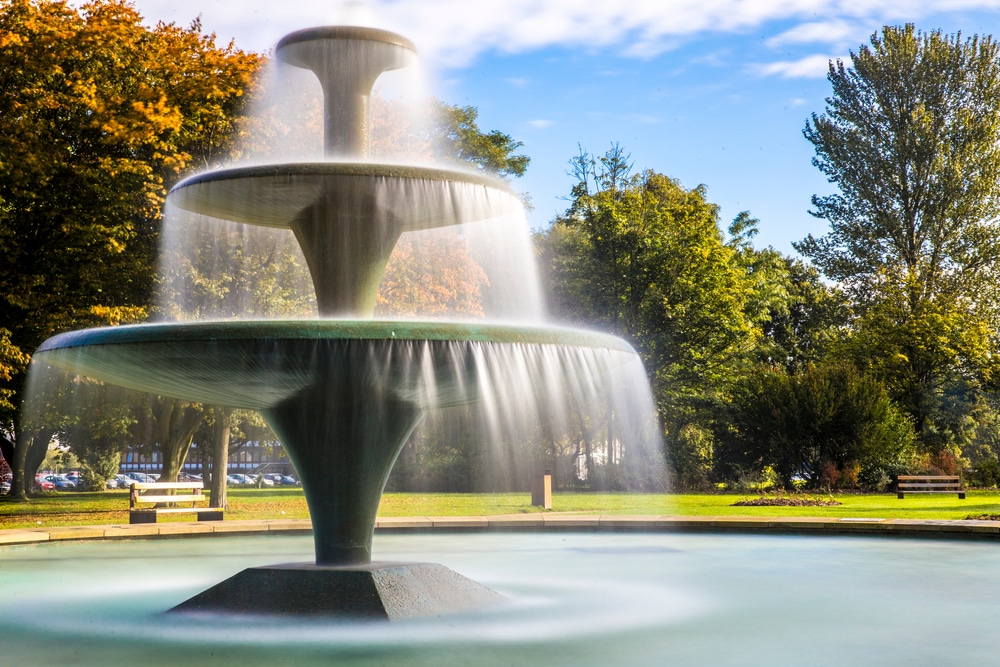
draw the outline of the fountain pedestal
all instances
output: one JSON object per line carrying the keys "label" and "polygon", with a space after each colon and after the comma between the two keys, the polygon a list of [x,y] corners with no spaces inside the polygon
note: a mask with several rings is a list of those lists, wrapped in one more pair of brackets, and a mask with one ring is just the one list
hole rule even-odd
{"label": "fountain pedestal", "polygon": [[354,619],[393,620],[449,614],[500,602],[504,599],[500,594],[441,565],[430,563],[372,563],[344,566],[329,566],[301,563],[248,568],[173,608],[170,612],[199,613],[240,613],[340,617]]}

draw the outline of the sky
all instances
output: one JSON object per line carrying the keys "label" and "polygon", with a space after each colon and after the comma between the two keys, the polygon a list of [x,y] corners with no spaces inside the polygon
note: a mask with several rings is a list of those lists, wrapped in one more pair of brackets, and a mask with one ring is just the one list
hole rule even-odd
{"label": "sky", "polygon": [[412,40],[433,76],[432,94],[450,104],[476,106],[481,130],[499,130],[522,142],[532,164],[514,186],[531,197],[530,224],[542,229],[564,210],[574,180],[568,173],[570,159],[582,150],[599,156],[617,143],[630,154],[635,170],[651,169],[676,179],[686,188],[705,185],[709,200],[720,206],[723,226],[744,210],[760,220],[756,245],[795,255],[791,242],[826,232],[826,222],[809,215],[811,197],[836,191],[811,163],[813,148],[801,135],[810,114],[822,114],[831,87],[825,77],[830,59],[845,59],[884,25],[915,24],[918,30],[1000,36],[1000,0],[556,0],[188,0],[134,0],[134,4],[150,24],[161,20],[186,25],[199,16],[203,30],[244,50],[265,52],[287,32],[312,26],[353,23],[393,30]]}

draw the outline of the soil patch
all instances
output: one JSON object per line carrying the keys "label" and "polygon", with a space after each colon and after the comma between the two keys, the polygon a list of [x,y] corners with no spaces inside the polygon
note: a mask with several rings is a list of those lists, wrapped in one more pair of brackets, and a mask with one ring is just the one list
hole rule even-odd
{"label": "soil patch", "polygon": [[1000,521],[1000,514],[981,514],[977,515],[970,515],[966,517],[966,520],[972,520],[995,521]]}

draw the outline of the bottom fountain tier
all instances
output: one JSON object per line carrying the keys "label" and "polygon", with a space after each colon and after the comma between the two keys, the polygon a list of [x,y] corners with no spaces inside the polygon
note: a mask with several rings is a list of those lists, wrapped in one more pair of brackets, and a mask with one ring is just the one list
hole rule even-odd
{"label": "bottom fountain tier", "polygon": [[[570,329],[501,326],[488,324],[350,320],[308,320],[300,321],[244,321],[145,325],[85,330],[59,335],[43,343],[35,359],[99,380],[188,401],[259,410],[279,438],[301,478],[313,523],[317,565],[363,565],[371,561],[371,542],[378,505],[390,471],[405,442],[428,409],[515,396],[520,406],[552,403],[561,405],[593,401],[602,385],[609,389],[624,382],[613,371],[636,361],[635,353],[623,340],[604,334]],[[513,404],[500,402],[493,413],[519,411]]]}

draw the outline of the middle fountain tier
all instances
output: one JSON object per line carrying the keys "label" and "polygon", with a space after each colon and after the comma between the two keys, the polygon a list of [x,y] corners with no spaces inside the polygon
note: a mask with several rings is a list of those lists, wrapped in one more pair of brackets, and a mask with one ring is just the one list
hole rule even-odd
{"label": "middle fountain tier", "polygon": [[168,203],[185,210],[239,223],[292,229],[301,246],[314,283],[320,316],[346,319],[164,323],[73,331],[49,339],[38,349],[35,359],[107,382],[185,400],[259,410],[279,438],[301,478],[314,528],[316,563],[250,569],[182,604],[179,609],[393,618],[442,613],[495,600],[496,594],[438,565],[371,564],[371,544],[380,496],[402,446],[427,410],[476,402],[491,406],[489,419],[497,421],[558,405],[582,423],[588,411],[615,414],[622,425],[617,452],[627,447],[638,468],[652,469],[624,432],[641,429],[653,414],[647,388],[632,395],[621,393],[646,385],[641,363],[627,343],[606,334],[565,329],[485,324],[372,320],[376,290],[400,233],[503,216],[520,208],[519,198],[502,183],[477,173],[372,163],[368,158],[368,99],[378,74],[414,62],[413,47],[406,39],[378,29],[331,27],[297,31],[278,42],[276,58],[317,73],[324,89],[326,161],[232,168],[207,172],[180,182],[169,194]]}

